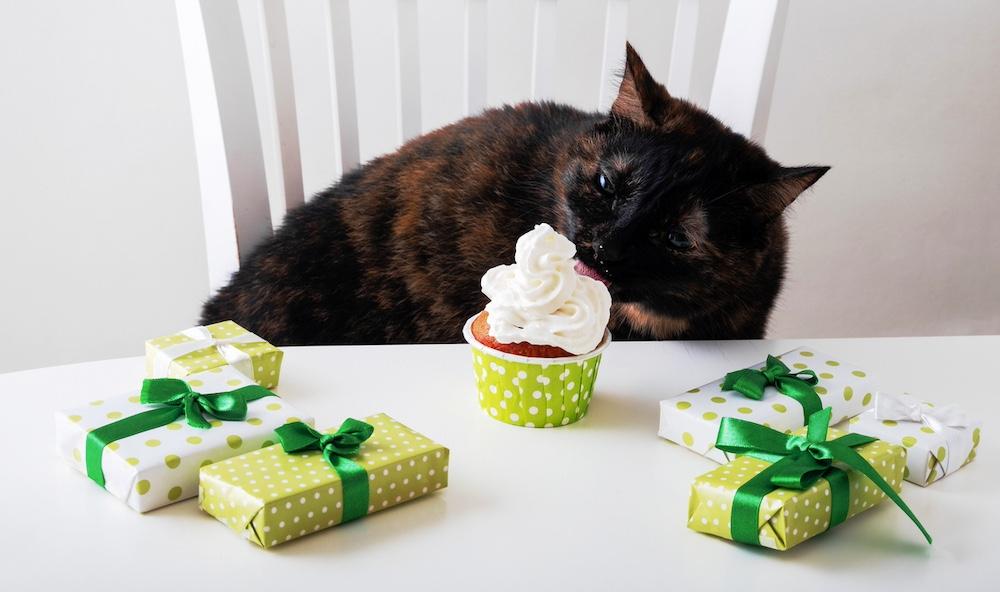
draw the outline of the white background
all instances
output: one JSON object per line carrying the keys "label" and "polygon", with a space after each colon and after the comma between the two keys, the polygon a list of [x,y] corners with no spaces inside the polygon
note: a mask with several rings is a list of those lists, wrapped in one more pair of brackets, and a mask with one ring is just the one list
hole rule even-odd
{"label": "white background", "polygon": [[[892,0],[886,2],[795,0],[790,7],[765,147],[785,164],[831,164],[835,169],[797,203],[789,218],[793,236],[790,276],[771,325],[770,336],[783,337],[1000,333],[999,166],[1000,106],[1000,4],[986,0],[961,2]],[[0,371],[141,353],[142,339],[192,325],[208,292],[192,135],[173,2],[71,1],[0,2]],[[596,106],[604,3],[563,0],[559,7],[559,71],[555,98],[587,108]],[[491,3],[489,96],[492,104],[524,99],[529,79],[531,1]],[[423,63],[441,67],[436,83],[423,88],[423,116],[427,128],[446,123],[461,99],[450,91],[460,83],[447,74],[459,65],[453,34],[422,35]],[[673,2],[635,1],[628,34],[638,47],[662,47],[672,31]],[[352,2],[353,23],[377,23],[382,2]],[[661,51],[643,54],[654,75],[665,81],[669,56]],[[306,190],[314,191],[327,184],[307,155],[304,164]],[[375,84],[359,52],[360,85]],[[694,99],[706,98],[708,80],[696,81]],[[379,144],[362,142],[363,158],[379,153]],[[424,1],[421,5],[422,25],[435,26]],[[359,104],[362,128],[374,116]],[[294,8],[288,13],[294,39],[298,33]],[[376,41],[355,33],[355,47]],[[717,10],[720,2],[713,0],[703,10]],[[460,9],[461,1],[442,3]]]}

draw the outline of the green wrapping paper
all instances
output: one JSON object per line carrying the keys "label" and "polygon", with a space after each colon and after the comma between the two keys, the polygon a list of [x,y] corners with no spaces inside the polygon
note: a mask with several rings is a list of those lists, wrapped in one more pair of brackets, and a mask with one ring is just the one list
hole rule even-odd
{"label": "green wrapping paper", "polygon": [[232,321],[225,321],[210,325],[193,327],[175,334],[155,338],[145,341],[147,376],[158,378],[164,377],[183,378],[191,374],[226,365],[232,366],[265,388],[274,389],[279,381],[283,352],[263,339]]}
{"label": "green wrapping paper", "polygon": [[[343,472],[332,467],[324,452],[308,446],[296,452],[288,453],[278,444],[202,468],[198,502],[202,509],[254,544],[267,548],[345,522],[345,495],[350,498],[353,492],[342,477]],[[367,480],[367,504],[361,509],[366,514],[374,513],[434,492],[447,486],[449,453],[447,449],[383,413],[363,419],[375,429],[348,460],[364,470]],[[339,433],[343,428],[326,430],[327,435]]]}
{"label": "green wrapping paper", "polygon": [[808,426],[789,436],[754,423],[728,418],[721,424],[717,446],[740,455],[733,461],[695,479],[692,485],[687,523],[691,529],[736,541],[781,550],[786,550],[889,498],[913,521],[930,544],[930,536],[898,495],[906,462],[906,449],[857,434],[845,434],[828,428],[832,411],[825,409],[812,415]]}

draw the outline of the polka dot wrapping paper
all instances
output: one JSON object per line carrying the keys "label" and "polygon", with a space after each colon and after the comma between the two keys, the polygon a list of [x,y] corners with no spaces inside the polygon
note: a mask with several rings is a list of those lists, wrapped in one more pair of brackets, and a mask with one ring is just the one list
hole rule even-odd
{"label": "polka dot wrapping paper", "polygon": [[[821,479],[807,490],[777,489],[765,496],[760,508],[758,523],[760,545],[777,550],[786,550],[825,531],[830,527],[831,507],[831,491],[829,483],[825,479]],[[688,513],[688,526],[693,530],[732,540],[731,510],[737,489],[767,467],[770,463],[748,456],[741,456],[730,462],[698,477],[692,482]],[[904,447],[877,441],[854,449],[889,483],[895,492],[900,492],[907,453]],[[849,484],[848,519],[884,501],[887,497],[869,478],[852,469],[845,469]],[[844,434],[840,431],[830,428],[827,439],[831,440]],[[792,432],[804,436],[805,427]]]}
{"label": "polka dot wrapping paper", "polygon": [[[104,448],[101,464],[106,482],[105,489],[137,511],[144,512],[197,495],[198,473],[200,467],[274,443],[273,429],[287,422],[300,420],[311,424],[312,418],[304,415],[282,398],[265,397],[249,403],[245,421],[222,421],[210,416],[205,417],[213,425],[209,430],[190,427],[182,417],[173,423],[113,442]],[[85,442],[90,431],[115,421],[154,408],[140,403],[138,387],[134,393],[93,401],[83,406],[58,412],[55,417],[58,451],[70,464],[86,475]],[[229,366],[219,366],[208,371],[189,375],[185,380],[192,389],[200,393],[226,392],[252,384],[252,380]],[[97,485],[88,480],[89,487]]]}
{"label": "polka dot wrapping paper", "polygon": [[[904,479],[918,485],[926,486],[963,467],[975,458],[981,434],[981,421],[973,419],[966,427],[932,426],[922,421],[888,420],[879,420],[874,408],[850,420],[846,426],[849,431],[875,437],[908,448],[907,463]],[[923,403],[933,408],[932,403]]]}
{"label": "polka dot wrapping paper", "polygon": [[[268,548],[341,523],[343,512],[343,490],[340,477],[318,450],[287,454],[280,445],[273,445],[202,468],[199,490],[199,504],[201,508],[253,543]],[[377,414],[362,420],[374,426],[374,434],[361,445],[360,453],[352,459],[365,469],[369,478],[369,514],[390,508],[434,492],[447,486],[449,450],[384,414]],[[338,430],[334,427],[325,431],[332,434]]]}
{"label": "polka dot wrapping paper", "polygon": [[199,340],[183,332],[147,340],[145,345],[147,377],[169,377],[182,378],[194,373],[229,364],[224,354],[226,348],[233,348],[244,355],[239,363],[245,368],[244,372],[265,388],[274,389],[279,381],[283,352],[231,320],[202,327],[196,327],[185,331],[189,333],[200,331],[211,334],[211,339],[225,341],[225,346],[213,345],[209,342],[203,347],[189,352],[191,344],[196,344]]}
{"label": "polka dot wrapping paper", "polygon": [[[737,391],[722,391],[723,376],[704,385],[660,402],[659,436],[720,463],[731,461],[733,456],[714,447],[722,417],[734,417],[755,422],[787,433],[805,425],[801,404],[768,385],[762,400],[755,400],[744,396]],[[833,408],[834,424],[857,415],[871,407],[876,389],[869,373],[840,359],[807,347],[802,347],[778,356],[792,371],[812,369],[819,379],[815,389],[823,406]],[[752,367],[759,369],[764,367],[764,362]]]}

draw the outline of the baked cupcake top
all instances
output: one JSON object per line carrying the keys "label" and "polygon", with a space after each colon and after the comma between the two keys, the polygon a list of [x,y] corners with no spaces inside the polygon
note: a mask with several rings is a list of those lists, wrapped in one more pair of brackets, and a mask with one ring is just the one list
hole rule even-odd
{"label": "baked cupcake top", "polygon": [[481,279],[482,291],[490,300],[485,309],[489,316],[489,334],[501,343],[527,343],[558,347],[576,355],[588,353],[600,344],[610,317],[611,298],[607,287],[597,280],[578,274],[574,269],[575,245],[544,222],[517,239],[514,265],[501,265],[488,270]]}

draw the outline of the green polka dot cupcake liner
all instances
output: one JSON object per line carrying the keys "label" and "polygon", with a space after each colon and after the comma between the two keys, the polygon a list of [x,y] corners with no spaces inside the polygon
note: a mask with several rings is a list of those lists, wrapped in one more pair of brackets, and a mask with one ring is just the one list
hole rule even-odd
{"label": "green polka dot cupcake liner", "polygon": [[559,358],[536,358],[500,352],[481,343],[472,335],[471,328],[474,317],[468,320],[462,333],[472,348],[474,373],[479,403],[484,412],[494,419],[511,425],[539,428],[559,427],[579,421],[588,411],[599,369],[603,352],[612,340],[609,331],[593,351],[583,355]]}

